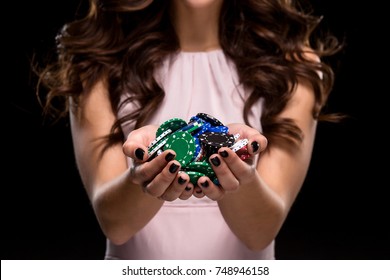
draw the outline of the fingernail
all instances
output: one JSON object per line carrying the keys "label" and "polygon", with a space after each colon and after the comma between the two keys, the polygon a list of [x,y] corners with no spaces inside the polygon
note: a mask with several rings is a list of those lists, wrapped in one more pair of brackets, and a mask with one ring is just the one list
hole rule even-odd
{"label": "fingernail", "polygon": [[251,144],[253,151],[253,152],[257,152],[259,148],[259,143],[257,141],[253,141]]}
{"label": "fingernail", "polygon": [[168,162],[174,159],[175,155],[174,154],[169,152],[166,156],[165,159],[167,162]]}
{"label": "fingernail", "polygon": [[218,157],[214,157],[210,159],[213,165],[215,166],[219,166],[221,163]]}
{"label": "fingernail", "polygon": [[[178,182],[181,186],[182,185],[187,181],[181,177],[178,178]],[[173,171],[172,173],[174,173]]]}
{"label": "fingernail", "polygon": [[225,149],[224,151],[222,151],[219,153],[221,156],[225,158],[228,157],[228,153]]}
{"label": "fingernail", "polygon": [[143,149],[139,148],[138,147],[135,151],[135,155],[138,159],[143,160],[143,159],[145,152]]}
{"label": "fingernail", "polygon": [[191,187],[187,186],[185,187],[185,191],[190,191],[191,189]]}
{"label": "fingernail", "polygon": [[209,184],[207,180],[205,182],[201,183],[201,186],[206,188],[207,186],[208,188]]}
{"label": "fingernail", "polygon": [[170,173],[174,173],[178,170],[179,166],[180,165],[176,165],[174,162],[169,168]]}

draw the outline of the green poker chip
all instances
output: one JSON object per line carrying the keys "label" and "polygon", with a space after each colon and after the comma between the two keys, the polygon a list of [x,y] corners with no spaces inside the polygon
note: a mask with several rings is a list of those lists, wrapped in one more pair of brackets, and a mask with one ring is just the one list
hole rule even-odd
{"label": "green poker chip", "polygon": [[194,171],[184,171],[189,175],[190,181],[195,187],[197,184],[197,182],[200,177],[204,176],[206,175],[200,172]]}
{"label": "green poker chip", "polygon": [[192,161],[196,148],[195,141],[192,135],[185,131],[177,131],[170,135],[169,135],[166,143],[164,146],[164,150],[171,149],[175,151],[176,155],[175,159],[184,167]]}
{"label": "green poker chip", "polygon": [[187,122],[184,120],[180,118],[171,118],[160,125],[156,132],[156,137],[158,137],[165,132],[165,131],[170,130],[173,132],[174,132],[186,126],[187,126]]}
{"label": "green poker chip", "polygon": [[148,149],[148,153],[150,157],[151,156],[156,153],[161,149],[163,149],[164,146],[167,142],[168,138],[164,138],[162,139],[158,142],[156,143]]}
{"label": "green poker chip", "polygon": [[166,138],[166,136],[173,132],[171,129],[167,129],[169,130],[166,130],[161,134],[157,137],[149,144],[148,149],[150,149],[160,142],[165,138]]}
{"label": "green poker chip", "polygon": [[214,177],[215,175],[214,171],[210,163],[206,161],[194,161],[196,162],[191,162],[185,167],[187,171],[188,170],[202,173],[204,174],[210,178]]}

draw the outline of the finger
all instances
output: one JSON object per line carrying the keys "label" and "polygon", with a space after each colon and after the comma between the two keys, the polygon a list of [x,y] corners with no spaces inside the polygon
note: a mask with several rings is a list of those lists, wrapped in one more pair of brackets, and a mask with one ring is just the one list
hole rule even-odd
{"label": "finger", "polygon": [[[221,155],[217,154],[214,154],[210,156],[209,160],[218,179],[219,183],[223,189],[223,190],[228,191],[233,191],[237,190],[239,186],[239,182],[235,175],[230,169],[226,162],[223,160]],[[237,159],[241,161],[241,159],[239,159],[236,155]],[[234,152],[231,153],[234,154]]]}
{"label": "finger", "polygon": [[202,190],[200,186],[196,185],[195,184],[193,191],[193,195],[197,198],[203,198],[205,195]]}
{"label": "finger", "polygon": [[203,176],[198,179],[198,185],[201,189],[204,195],[211,199],[212,200],[216,201],[221,199],[223,196],[225,192],[224,192],[223,188],[220,187],[214,184],[208,177],[204,176]]}
{"label": "finger", "polygon": [[[223,147],[218,150],[218,155],[221,160],[221,164],[222,166],[226,165],[227,169],[229,169],[238,182],[238,186],[243,183],[253,180],[253,176],[257,174],[256,171],[255,165],[250,165],[245,162],[238,157],[231,149]],[[224,178],[224,173],[223,175],[218,177],[222,186],[225,188],[224,184],[228,184],[230,183]],[[221,172],[227,172],[225,169]],[[234,183],[232,181],[230,184]]]}
{"label": "finger", "polygon": [[148,147],[151,142],[155,139],[156,135],[157,126],[152,125],[148,125],[132,131],[128,136],[125,142],[122,147],[124,154],[132,158],[137,161],[145,161],[147,158]]}
{"label": "finger", "polygon": [[255,134],[248,137],[248,150],[249,154],[254,155],[262,152],[267,148],[268,142],[267,138],[264,135],[260,134]]}
{"label": "finger", "polygon": [[153,180],[159,173],[161,173],[164,168],[166,168],[167,164],[174,159],[176,155],[173,150],[167,150],[150,162],[140,163],[135,162],[132,174],[132,180],[136,183],[140,184],[144,184],[144,182],[148,182]]}
{"label": "finger", "polygon": [[159,197],[163,195],[163,194],[173,182],[176,178],[180,168],[180,164],[178,161],[172,160],[174,161],[169,162],[161,172],[151,181],[145,187],[145,192],[155,197]]}
{"label": "finger", "polygon": [[[177,199],[182,196],[182,199],[188,198],[193,194],[187,189],[187,185],[189,181],[189,177],[186,173],[179,171],[176,178],[172,183],[160,197],[162,199],[166,201],[173,201]],[[192,188],[189,189],[192,190]]]}
{"label": "finger", "polygon": [[267,146],[268,142],[267,138],[263,135],[257,130],[253,128],[246,125],[240,124],[230,124],[228,125],[229,129],[229,132],[233,134],[239,134],[241,139],[248,139],[248,149],[249,153],[253,155],[254,154],[259,153],[265,150]]}
{"label": "finger", "polygon": [[181,195],[180,194],[179,199],[184,200],[186,200],[190,198],[193,194],[193,184],[191,183],[189,183],[185,188]]}

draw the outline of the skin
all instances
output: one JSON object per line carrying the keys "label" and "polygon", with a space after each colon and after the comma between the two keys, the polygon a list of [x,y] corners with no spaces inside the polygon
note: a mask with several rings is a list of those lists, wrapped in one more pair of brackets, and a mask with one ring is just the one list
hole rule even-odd
{"label": "skin", "polygon": [[[79,109],[70,115],[72,133],[76,159],[82,179],[103,232],[115,244],[120,245],[127,241],[153,218],[165,201],[172,201],[176,199],[187,199],[192,196],[199,197],[205,196],[217,201],[222,214],[230,228],[250,250],[262,250],[275,238],[287,216],[288,212],[302,185],[309,166],[315,135],[316,123],[311,114],[314,103],[312,89],[302,82],[296,87],[292,98],[281,115],[295,120],[303,133],[304,138],[298,149],[284,149],[275,145],[267,149],[267,139],[256,130],[242,124],[229,124],[229,131],[234,134],[239,132],[241,137],[249,139],[248,152],[259,161],[247,162],[242,160],[228,148],[221,148],[218,153],[209,158],[219,159],[220,165],[212,166],[222,186],[215,186],[208,177],[201,177],[196,187],[192,185],[187,174],[179,171],[169,172],[173,164],[180,166],[178,161],[165,158],[170,153],[175,154],[172,150],[166,151],[148,163],[146,153],[141,161],[135,155],[135,151],[140,148],[147,151],[147,146],[155,137],[157,125],[149,125],[133,131],[129,134],[125,143],[118,144],[108,150],[99,158],[102,147],[95,139],[108,134],[116,118],[111,109],[106,82],[103,80],[98,82],[90,92],[85,92],[81,100]],[[205,51],[219,48],[217,18],[222,0],[174,0],[172,15],[183,51]],[[254,152],[251,143],[257,142],[261,148]],[[129,167],[127,163],[127,156],[132,159],[133,165]],[[184,184],[179,184],[179,177],[185,180]],[[225,150],[228,157],[223,155]]]}

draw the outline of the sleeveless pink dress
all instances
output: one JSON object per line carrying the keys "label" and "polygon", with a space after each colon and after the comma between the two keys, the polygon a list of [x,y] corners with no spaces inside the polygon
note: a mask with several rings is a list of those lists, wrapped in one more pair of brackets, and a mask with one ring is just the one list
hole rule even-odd
{"label": "sleeveless pink dress", "polygon": [[[201,199],[193,197],[187,200],[178,199],[172,202],[165,202],[161,209],[150,222],[125,244],[118,246],[107,240],[106,259],[152,259],[163,260],[178,259],[182,260],[189,259],[195,260],[200,259],[274,259],[274,241],[263,251],[251,251],[232,233],[222,216],[216,202],[205,197]],[[182,52],[166,59],[162,67],[156,71],[156,77],[166,92],[166,96],[160,107],[152,117],[150,123],[158,125],[171,118],[178,117],[187,121],[199,112],[211,114],[225,124],[234,123],[244,123],[242,113],[244,101],[249,91],[244,89],[239,83],[234,64],[226,58],[222,50],[215,50],[207,52]],[[253,107],[250,117],[251,124],[257,129],[261,131],[260,119],[262,110],[262,103],[261,101]],[[131,110],[134,105],[128,104],[119,112],[119,118]],[[123,125],[123,130],[126,135],[134,128],[130,125]]]}

